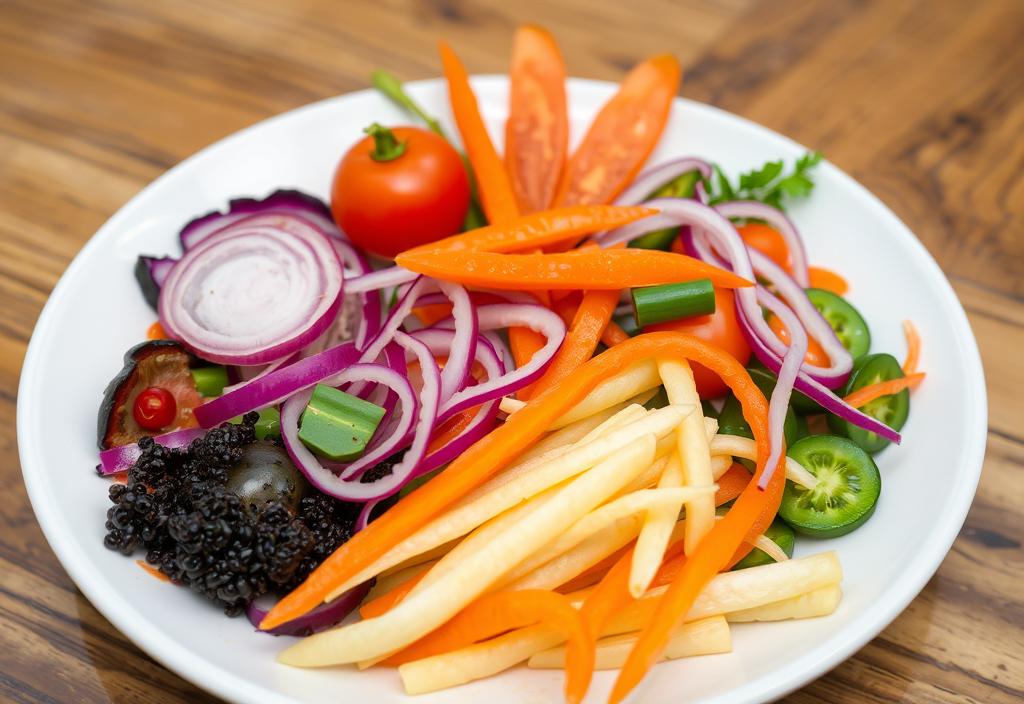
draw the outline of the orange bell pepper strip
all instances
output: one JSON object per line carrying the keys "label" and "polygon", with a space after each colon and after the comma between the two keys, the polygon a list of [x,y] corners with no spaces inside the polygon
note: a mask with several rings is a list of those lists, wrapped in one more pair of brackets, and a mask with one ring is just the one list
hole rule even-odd
{"label": "orange bell pepper strip", "polygon": [[729,288],[749,286],[753,283],[733,273],[684,255],[645,249],[590,249],[552,254],[512,255],[473,251],[469,252],[445,252],[401,253],[396,260],[398,265],[415,272],[462,284],[502,290],[617,289],[673,283],[692,279],[709,278],[715,286]]}
{"label": "orange bell pepper strip", "polygon": [[414,576],[385,593],[362,605],[359,610],[360,616],[365,619],[377,617],[387,612],[403,600],[426,575],[429,570],[425,570]]}
{"label": "orange bell pepper strip", "polygon": [[554,203],[607,203],[612,201],[634,178],[659,140],[679,86],[681,70],[678,60],[667,54],[653,57],[637,65],[623,81],[617,93],[602,107],[579,146],[568,162]]}
{"label": "orange bell pepper strip", "polygon": [[601,337],[601,342],[607,347],[611,347],[621,343],[629,339],[629,335],[613,320],[610,319]]}
{"label": "orange bell pepper strip", "polygon": [[895,394],[905,389],[915,389],[925,377],[925,373],[916,373],[899,378],[881,382],[860,388],[844,397],[844,401],[855,408],[859,408],[874,400],[886,396]]}
{"label": "orange bell pepper strip", "polygon": [[820,267],[810,266],[808,270],[810,287],[824,289],[841,296],[849,291],[849,285],[843,277],[833,271]]}
{"label": "orange bell pepper strip", "polygon": [[457,414],[448,420],[437,429],[431,438],[425,453],[429,454],[446,445],[461,433],[472,421],[479,409],[476,406],[465,410]]}
{"label": "orange bell pepper strip", "polygon": [[904,374],[908,376],[916,374],[920,356],[921,340],[918,331],[911,321],[906,320],[902,323],[907,344],[907,356],[902,367]]}
{"label": "orange bell pepper strip", "polygon": [[461,61],[448,44],[442,41],[439,48],[443,69],[448,85],[451,109],[476,179],[481,203],[489,221],[501,225],[515,220],[519,214],[514,192],[503,166],[484,125],[475,96],[470,85],[467,72]]}
{"label": "orange bell pepper strip", "polygon": [[564,341],[544,373],[532,386],[531,395],[543,391],[572,372],[592,357],[602,334],[606,328],[619,301],[620,295],[618,290],[586,291],[567,332]]}
{"label": "orange bell pepper strip", "polygon": [[509,116],[506,122],[505,163],[521,212],[527,213],[543,210],[551,205],[565,165],[569,134],[565,86],[566,70],[558,45],[550,33],[537,25],[523,25],[517,30],[513,42],[510,72]]}
{"label": "orange bell pepper strip", "polygon": [[[621,372],[637,361],[660,357],[682,357],[701,364],[722,376],[740,401],[744,416],[753,433],[760,459],[768,456],[767,403],[743,366],[727,353],[692,336],[674,332],[657,332],[636,336],[591,359],[568,376],[534,397],[504,423],[472,445],[436,477],[407,496],[336,550],[298,587],[279,601],[259,626],[267,630],[305,614],[322,602],[326,596],[482,483],[509,464],[544,433],[560,417],[602,381]],[[776,473],[784,482],[784,470]]]}
{"label": "orange bell pepper strip", "polygon": [[751,475],[742,465],[735,463],[717,480],[718,488],[715,495],[715,505],[719,506],[733,500],[740,495],[750,481]]}
{"label": "orange bell pepper strip", "polygon": [[496,253],[518,252],[568,240],[575,240],[584,235],[603,230],[612,229],[658,213],[656,209],[640,206],[591,205],[586,206],[576,205],[547,210],[522,216],[503,224],[492,224],[406,250],[403,255],[436,252],[481,251]]}

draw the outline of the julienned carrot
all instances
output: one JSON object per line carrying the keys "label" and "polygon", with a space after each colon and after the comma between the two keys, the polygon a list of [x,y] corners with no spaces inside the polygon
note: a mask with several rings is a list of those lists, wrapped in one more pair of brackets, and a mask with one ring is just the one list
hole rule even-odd
{"label": "julienned carrot", "polygon": [[149,340],[169,339],[164,329],[159,321],[156,321],[147,328],[146,337]]}
{"label": "julienned carrot", "polygon": [[610,319],[601,337],[601,341],[606,347],[611,347],[629,339],[629,335],[613,320]]}
{"label": "julienned carrot", "polygon": [[506,122],[505,164],[521,211],[527,213],[546,209],[552,201],[564,168],[568,142],[568,124],[565,88],[566,70],[556,41],[546,30],[534,25],[524,25],[517,30],[513,43],[510,76],[509,116]]}
{"label": "julienned carrot", "polygon": [[621,226],[657,213],[656,209],[641,206],[577,205],[542,211],[522,216],[502,224],[493,224],[423,245],[406,251],[403,255],[444,251],[484,251],[496,253],[518,252],[568,240],[575,240],[584,235]]}
{"label": "julienned carrot", "polygon": [[531,395],[541,392],[568,375],[592,357],[602,334],[607,326],[618,303],[620,295],[618,290],[585,291],[561,346],[545,372],[532,386]]}
{"label": "julienned carrot", "polygon": [[912,322],[906,319],[903,323],[903,328],[907,345],[907,355],[902,368],[905,375],[909,376],[916,373],[920,356],[921,342],[919,334]]}
{"label": "julienned carrot", "polygon": [[512,255],[473,251],[463,252],[444,252],[402,253],[395,259],[399,265],[415,272],[458,283],[502,290],[555,290],[560,289],[605,290],[657,285],[694,279],[709,278],[716,287],[733,288],[754,285],[750,281],[729,272],[688,256],[655,250],[637,249],[588,249],[555,254]]}
{"label": "julienned carrot", "polygon": [[[751,480],[724,519],[718,522],[689,558],[683,554],[681,541],[670,547],[655,581],[672,580],[669,589],[655,608],[656,614],[642,634],[617,683],[613,698],[617,701],[630,691],[659,656],[662,648],[701,590],[714,574],[738,560],[750,549],[749,543],[771,523],[780,504],[785,484],[783,457],[766,490],[761,492]],[[738,373],[719,359],[693,359],[711,369],[723,379],[740,402],[744,417],[752,430],[757,448],[758,473],[762,473],[769,449],[767,430],[767,401],[759,390],[750,387],[750,377],[744,372]],[[596,638],[607,618],[632,601],[628,585],[630,565],[624,557],[623,563],[612,569],[589,596],[581,610],[590,638]],[[626,342],[609,352],[630,344]]]}
{"label": "julienned carrot", "polygon": [[[738,553],[749,550],[747,539],[751,539],[767,528],[777,511],[785,485],[784,455],[780,459],[765,490],[758,489],[758,480],[764,471],[768,449],[761,446],[768,443],[763,435],[767,421],[767,412],[754,418],[747,417],[747,403],[756,400],[740,398],[744,408],[744,417],[752,428],[757,424],[760,431],[754,432],[758,445],[757,471],[724,518],[717,523],[688,558],[685,566],[660,599],[619,674],[609,699],[612,704],[622,701],[657,661],[666,643],[682,621],[699,594],[714,575],[736,562]],[[758,392],[760,403],[765,398]]]}
{"label": "julienned carrot", "polygon": [[751,478],[751,474],[741,465],[734,463],[717,481],[718,489],[715,495],[715,505],[719,506],[732,500],[739,496],[746,487]]}
{"label": "julienned carrot", "polygon": [[844,401],[855,408],[859,408],[864,405],[881,397],[898,393],[903,390],[916,388],[925,377],[925,373],[915,373],[900,378],[879,382],[859,389],[844,397]]}
{"label": "julienned carrot", "polygon": [[480,114],[476,98],[469,83],[467,71],[461,61],[446,42],[438,42],[444,72],[448,85],[451,109],[476,179],[481,203],[490,222],[501,225],[515,220],[519,215],[514,193],[502,163],[490,139]]}
{"label": "julienned carrot", "polygon": [[[743,367],[727,353],[683,333],[657,332],[634,337],[591,359],[570,375],[534,398],[499,427],[477,442],[448,466],[445,471],[410,494],[336,550],[296,589],[276,604],[260,625],[262,629],[269,629],[303,615],[321,603],[328,594],[419,529],[427,522],[507,465],[546,431],[556,420],[604,379],[619,373],[638,360],[660,357],[681,357],[694,360],[722,375],[741,401],[745,417],[753,432],[760,458],[768,455],[767,403]],[[785,477],[781,469],[776,475]]]}
{"label": "julienned carrot", "polygon": [[440,426],[431,439],[427,449],[427,455],[446,445],[461,433],[468,426],[475,416],[477,412],[478,408],[471,408],[457,414]]}
{"label": "julienned carrot", "polygon": [[136,560],[136,564],[149,574],[161,581],[168,582],[172,582],[171,578],[166,574],[143,560]]}
{"label": "julienned carrot", "polygon": [[811,266],[808,270],[810,286],[814,288],[818,288],[827,290],[839,295],[843,295],[849,291],[849,285],[845,279],[838,274],[828,269]]}
{"label": "julienned carrot", "polygon": [[616,94],[601,108],[580,145],[569,160],[555,200],[555,204],[610,203],[634,178],[659,140],[679,85],[681,71],[678,61],[670,55],[659,55],[638,64],[625,79]]}
{"label": "julienned carrot", "polygon": [[365,619],[380,616],[388,611],[405,598],[412,590],[426,575],[429,570],[425,570],[414,576],[385,593],[362,605],[359,610],[360,616]]}

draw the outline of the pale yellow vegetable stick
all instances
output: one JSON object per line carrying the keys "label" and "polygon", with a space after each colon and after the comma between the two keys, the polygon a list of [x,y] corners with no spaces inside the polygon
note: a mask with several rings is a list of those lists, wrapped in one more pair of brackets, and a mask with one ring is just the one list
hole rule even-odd
{"label": "pale yellow vegetable stick", "polygon": [[797,596],[760,606],[728,613],[725,617],[731,622],[761,622],[810,618],[828,615],[834,612],[842,598],[841,588],[837,584],[821,587]]}
{"label": "pale yellow vegetable stick", "polygon": [[641,404],[624,402],[548,434],[520,455],[515,462],[506,471],[555,450],[566,450],[570,447],[612,427],[616,427],[626,421],[638,419],[637,411],[646,412]]}
{"label": "pale yellow vegetable stick", "polygon": [[[710,485],[713,481],[707,432],[702,412],[696,411],[682,421],[677,432],[677,454],[670,457],[658,484],[659,488]],[[676,522],[681,505],[648,511],[633,554],[629,583],[630,592],[636,599],[643,595],[661,564],[671,531]],[[687,360],[658,359],[657,368],[670,402],[674,404],[693,404],[699,410],[700,400]],[[702,494],[691,497],[686,503],[687,521],[683,547],[687,554],[692,554],[700,540],[712,528],[715,513],[714,494]]]}
{"label": "pale yellow vegetable stick", "polygon": [[754,544],[756,548],[760,549],[776,562],[782,562],[790,559],[783,549],[776,543],[765,535],[763,534],[757,537]]}
{"label": "pale yellow vegetable stick", "polygon": [[[832,550],[811,556],[719,574],[712,579],[697,598],[686,617],[686,621],[753,608],[797,596],[818,588],[841,583],[842,572],[838,559]],[[640,602],[633,602],[611,619],[604,634],[614,634],[638,630],[643,624],[643,607],[638,606]],[[647,591],[642,602],[660,596],[668,588],[663,586]]]}
{"label": "pale yellow vegetable stick", "polygon": [[348,589],[411,557],[466,534],[491,518],[550,487],[578,474],[631,445],[637,438],[649,433],[661,438],[670,434],[686,414],[692,412],[692,407],[670,406],[650,412],[637,421],[611,431],[606,435],[537,466],[530,471],[485,493],[474,492],[457,503],[328,595],[327,602]]}
{"label": "pale yellow vegetable stick", "polygon": [[655,435],[647,434],[579,476],[558,492],[555,497],[519,521],[516,525],[494,537],[486,547],[472,553],[430,587],[416,594],[411,594],[381,616],[357,622],[305,638],[278,655],[280,662],[294,666],[313,667],[349,663],[372,659],[404,647],[444,623],[487,589],[505,573],[599,505],[651,463],[656,445]]}
{"label": "pale yellow vegetable stick", "polygon": [[538,625],[516,631],[455,651],[403,664],[398,668],[406,693],[410,695],[421,694],[459,685],[494,675],[527,660],[531,655],[559,644],[564,638],[560,633],[542,625]]}
{"label": "pale yellow vegetable stick", "polygon": [[711,457],[711,467],[713,479],[717,481],[726,473],[733,463],[733,457],[730,455],[715,455]]}
{"label": "pale yellow vegetable stick", "polygon": [[[753,440],[745,437],[732,435],[716,435],[710,442],[711,455],[727,455],[741,458],[756,461],[756,446]],[[817,478],[792,458],[786,457],[786,478],[808,489],[813,489],[817,484]]]}
{"label": "pale yellow vegetable stick", "polygon": [[378,576],[378,584],[381,579],[411,567],[428,563],[432,563],[441,558],[449,552],[458,544],[459,540],[453,540],[447,542],[432,549],[411,557],[404,561],[382,571]]}
{"label": "pale yellow vegetable stick", "polygon": [[647,359],[629,366],[623,372],[600,383],[581,401],[553,424],[551,429],[557,429],[635,396],[642,392],[658,387],[662,383],[653,359]]}
{"label": "pale yellow vegetable stick", "polygon": [[[730,652],[732,647],[730,630],[726,619],[720,615],[683,624],[670,639],[664,649],[661,660]],[[603,670],[621,668],[637,640],[637,635],[622,634],[598,640],[595,655],[595,670]],[[565,667],[566,649],[564,645],[537,653],[530,657],[528,664],[531,669],[561,669]]]}
{"label": "pale yellow vegetable stick", "polygon": [[367,602],[391,590],[395,587],[431,569],[437,564],[438,560],[433,560],[415,565],[378,577],[372,588],[366,598]]}

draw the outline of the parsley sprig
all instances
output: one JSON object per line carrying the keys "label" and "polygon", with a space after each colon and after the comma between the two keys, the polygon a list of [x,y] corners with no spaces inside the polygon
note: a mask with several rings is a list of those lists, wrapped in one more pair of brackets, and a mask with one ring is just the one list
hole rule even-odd
{"label": "parsley sprig", "polygon": [[739,200],[754,200],[762,202],[784,211],[786,200],[807,197],[815,186],[809,172],[822,160],[822,155],[815,150],[798,158],[791,173],[784,174],[785,163],[781,160],[767,162],[762,167],[740,174],[737,184],[732,184],[718,165],[714,165],[714,176],[705,180],[705,186],[710,196],[710,204]]}

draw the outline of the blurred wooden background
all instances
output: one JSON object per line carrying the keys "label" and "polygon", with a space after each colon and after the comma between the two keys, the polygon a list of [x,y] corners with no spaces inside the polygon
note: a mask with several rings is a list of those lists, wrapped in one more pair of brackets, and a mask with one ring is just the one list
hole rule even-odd
{"label": "blurred wooden background", "polygon": [[614,80],[648,52],[674,51],[687,69],[682,94],[735,112],[816,148],[875,192],[913,228],[945,270],[967,309],[985,361],[991,412],[988,456],[977,499],[953,551],[918,599],[876,640],[828,675],[787,699],[792,702],[1012,702],[1024,700],[1024,513],[1024,364],[1024,60],[1024,3],[1019,0],[835,0],[817,3],[800,0],[488,0],[250,1],[0,0],[0,479],[6,500],[0,506],[0,700],[23,702],[198,702],[210,699],[142,654],[89,605],[62,570],[36,524],[21,483],[14,430],[17,381],[27,342],[44,301],[70,259],[101,224],[148,182],[189,154],[246,125],[308,102],[365,87],[370,70],[384,66],[408,80],[439,75],[434,40],[444,36],[458,49],[472,72],[504,72],[514,26],[523,21],[539,22],[556,32],[573,75]]}

